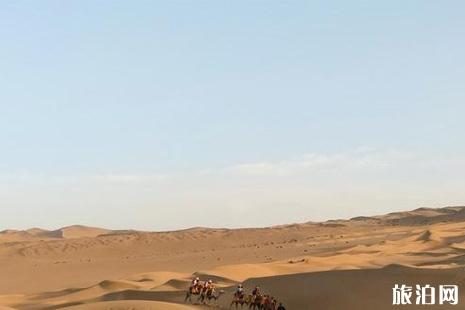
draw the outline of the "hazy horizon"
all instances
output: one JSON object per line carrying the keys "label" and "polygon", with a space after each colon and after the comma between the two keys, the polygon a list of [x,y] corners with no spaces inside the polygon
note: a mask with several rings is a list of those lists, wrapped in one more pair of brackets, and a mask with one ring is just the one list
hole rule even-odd
{"label": "hazy horizon", "polygon": [[[56,227],[30,227],[22,229],[18,229],[11,227],[0,230],[0,232],[5,231],[25,231],[35,229],[40,229],[48,231],[54,231],[67,228],[74,227],[78,227],[93,228],[110,230],[119,231],[127,231],[152,232],[171,232],[188,230],[193,229],[239,229],[256,229],[277,227],[283,225],[304,224],[313,222],[316,223],[323,223],[327,221],[347,220],[351,220],[351,218],[331,218],[323,219],[319,221],[303,220],[299,222],[295,222],[265,225],[263,226],[230,226],[232,227],[224,226],[192,226],[181,228],[174,229],[156,230],[140,230],[134,229],[130,227],[117,227],[119,228],[111,227],[100,227],[87,225],[84,223],[78,223],[64,226]],[[417,209],[424,208],[428,209],[457,208],[461,208],[465,206],[453,205],[455,206],[431,207],[421,207],[417,208]],[[374,216],[381,216],[389,214],[388,212],[384,214],[361,214],[358,216],[365,216],[369,217]],[[389,213],[415,211],[416,209],[412,209],[410,210],[402,210],[394,211]]]}
{"label": "hazy horizon", "polygon": [[465,205],[465,147],[463,143],[465,104],[464,2],[392,1],[385,3],[326,1],[188,2],[26,1],[0,4],[0,37],[5,48],[0,49],[0,229],[55,228],[77,224],[115,229],[172,230],[193,227],[255,227],[379,214],[422,207]]}

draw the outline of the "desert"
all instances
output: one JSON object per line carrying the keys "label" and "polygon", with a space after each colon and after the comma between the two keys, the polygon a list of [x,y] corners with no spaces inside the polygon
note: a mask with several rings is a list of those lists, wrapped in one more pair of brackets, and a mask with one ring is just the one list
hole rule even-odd
{"label": "desert", "polygon": [[339,1],[243,1],[69,0],[9,1],[0,1],[0,310],[344,310],[465,309],[465,1]]}
{"label": "desert", "polygon": [[[433,209],[425,208],[370,217],[362,216],[349,219],[302,223],[260,228],[228,229],[210,228],[193,228],[179,231],[153,232],[103,229],[76,225],[52,231],[36,228],[23,231],[5,230],[0,233],[0,304],[6,309],[30,310],[37,309],[196,309],[210,308],[229,309],[237,284],[242,283],[247,294],[256,286],[285,305],[286,309],[392,309],[392,289],[397,283],[438,285],[445,284],[463,285],[465,281],[465,207],[448,207]],[[220,295],[218,300],[202,303],[194,295],[191,302],[185,298],[191,282],[196,277],[204,280],[211,279]],[[428,308],[453,309],[452,305],[435,305]],[[459,299],[465,297],[460,291]]]}

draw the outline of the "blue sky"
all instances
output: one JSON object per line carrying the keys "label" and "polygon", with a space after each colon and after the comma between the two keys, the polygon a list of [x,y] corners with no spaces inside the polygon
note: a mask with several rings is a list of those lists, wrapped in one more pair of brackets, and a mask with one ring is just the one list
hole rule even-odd
{"label": "blue sky", "polygon": [[118,228],[171,229],[192,226],[255,226],[379,213],[423,206],[438,206],[464,203],[463,187],[465,114],[465,4],[461,1],[387,1],[383,3],[368,1],[185,1],[5,1],[0,4],[0,139],[0,227],[23,228],[37,226],[53,228],[77,223]]}

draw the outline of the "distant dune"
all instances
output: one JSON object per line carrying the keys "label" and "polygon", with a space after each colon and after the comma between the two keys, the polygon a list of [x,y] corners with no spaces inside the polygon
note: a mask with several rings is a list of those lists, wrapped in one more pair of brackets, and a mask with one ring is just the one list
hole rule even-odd
{"label": "distant dune", "polygon": [[[288,309],[346,309],[350,310],[369,309],[391,309],[391,289],[395,283],[416,284],[465,284],[465,207],[450,207],[440,209],[424,208],[378,216],[361,216],[346,220],[335,220],[317,223],[283,225],[266,228],[224,229],[195,228],[169,232],[118,231],[75,225],[51,231],[35,228],[23,231],[5,230],[0,233],[0,304],[14,309],[155,309],[174,310],[200,309],[198,305],[184,304],[185,292],[192,278],[197,276],[204,280],[211,279],[224,294],[219,298],[217,305],[221,309],[228,309],[234,287],[241,282],[248,292],[256,285],[285,304]],[[452,309],[447,306],[432,306],[427,309]],[[463,300],[465,291],[461,290],[459,299]]]}
{"label": "distant dune", "polygon": [[62,228],[56,231],[50,232],[53,234],[59,234],[63,238],[71,239],[72,238],[95,237],[96,237],[103,234],[107,234],[111,232],[110,230],[92,227],[90,227],[79,225],[73,225],[75,226],[70,226]]}
{"label": "distant dune", "polygon": [[50,231],[45,229],[37,228],[33,228],[26,230],[5,230],[0,232],[0,242],[9,241],[22,241],[40,239],[58,239],[62,238],[67,239],[86,238],[93,238],[97,237],[101,235],[112,234],[118,234],[133,231],[128,231],[112,230],[100,228],[86,226],[80,225],[73,225]]}

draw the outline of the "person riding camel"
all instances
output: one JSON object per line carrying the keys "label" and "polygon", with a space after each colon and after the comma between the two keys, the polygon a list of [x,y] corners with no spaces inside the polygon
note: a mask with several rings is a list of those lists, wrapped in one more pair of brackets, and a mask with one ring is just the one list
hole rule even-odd
{"label": "person riding camel", "polygon": [[254,303],[257,299],[257,297],[261,296],[261,292],[259,287],[257,285],[252,292],[252,300]]}
{"label": "person riding camel", "polygon": [[199,286],[200,282],[200,279],[201,278],[197,277],[196,278],[192,280],[191,285],[191,290],[194,291],[198,291]]}
{"label": "person riding camel", "polygon": [[272,295],[270,298],[270,306],[272,310],[278,310],[276,309],[277,307],[277,301]]}
{"label": "person riding camel", "polygon": [[236,297],[240,299],[242,299],[244,296],[244,290],[242,284],[239,284],[236,289],[235,294]]}
{"label": "person riding camel", "polygon": [[257,285],[252,292],[252,295],[255,297],[261,295],[260,289]]}
{"label": "person riding camel", "polygon": [[214,289],[213,281],[211,279],[209,280],[205,283],[205,287],[204,288],[206,292],[211,291]]}

